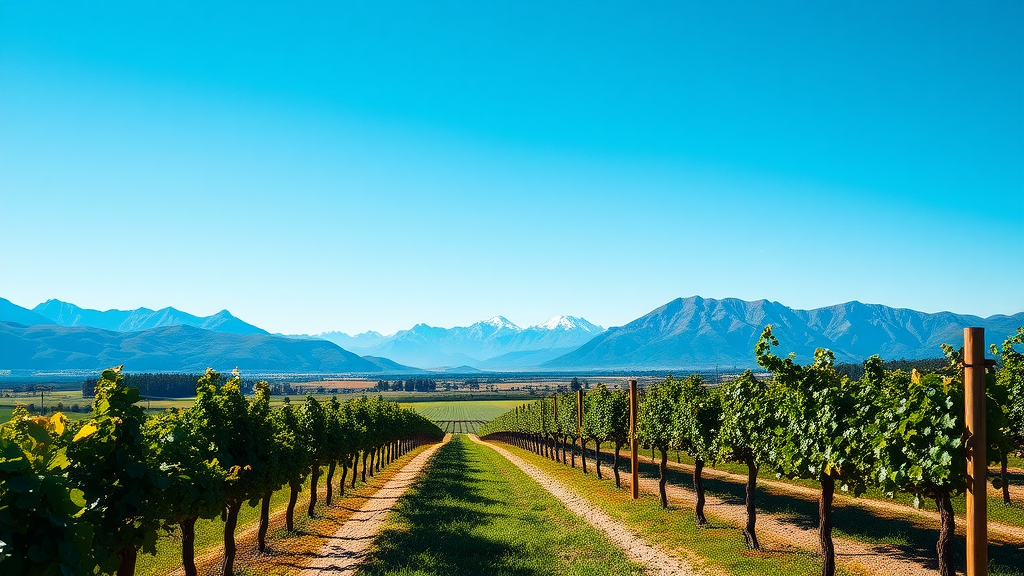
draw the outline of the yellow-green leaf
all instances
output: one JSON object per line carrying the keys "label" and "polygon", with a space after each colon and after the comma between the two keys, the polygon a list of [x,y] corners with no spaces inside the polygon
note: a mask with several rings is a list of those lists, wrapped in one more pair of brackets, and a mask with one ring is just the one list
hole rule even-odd
{"label": "yellow-green leaf", "polygon": [[79,431],[76,435],[73,440],[75,442],[88,437],[95,433],[97,431],[97,427],[92,424],[85,424]]}

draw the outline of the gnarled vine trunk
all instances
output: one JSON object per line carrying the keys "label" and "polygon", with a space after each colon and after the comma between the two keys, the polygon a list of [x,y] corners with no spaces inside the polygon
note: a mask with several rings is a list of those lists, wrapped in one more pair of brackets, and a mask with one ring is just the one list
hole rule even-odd
{"label": "gnarled vine trunk", "polygon": [[260,517],[257,537],[258,535],[257,547],[260,552],[266,552],[266,538],[269,527],[269,515],[270,503],[273,492],[268,489],[263,495],[261,501]]}
{"label": "gnarled vine trunk", "polygon": [[1011,504],[1011,500],[1007,478],[1008,458],[1007,454],[1002,454],[1000,470],[1002,487],[1001,485],[1003,503],[1008,505]]}
{"label": "gnarled vine trunk", "polygon": [[289,532],[294,530],[294,511],[301,485],[298,481],[293,481],[289,483],[290,487],[290,494],[288,504],[286,510],[286,528]]}
{"label": "gnarled vine trunk", "polygon": [[603,478],[601,470],[601,454],[600,450],[601,446],[601,442],[595,440],[595,464],[596,474],[599,479]]}
{"label": "gnarled vine trunk", "polygon": [[135,571],[137,556],[137,550],[135,546],[130,544],[117,552],[120,560],[119,565],[116,572],[117,576],[133,576]]}
{"label": "gnarled vine trunk", "polygon": [[938,576],[955,576],[952,557],[952,543],[955,530],[955,517],[951,502],[950,493],[946,491],[938,494],[935,498],[940,515],[940,532],[936,548],[938,559]]}
{"label": "gnarled vine trunk", "polygon": [[620,474],[618,468],[619,452],[620,454],[621,444],[615,441],[613,459],[612,463],[613,469],[613,474],[615,479],[616,487],[621,488]]}
{"label": "gnarled vine trunk", "polygon": [[330,506],[332,502],[333,492],[333,478],[336,467],[336,461],[332,460],[329,465],[326,477],[326,484],[325,505]]}
{"label": "gnarled vine trunk", "polygon": [[224,531],[224,547],[222,569],[223,576],[234,576],[233,567],[237,551],[235,539],[235,533],[239,510],[242,504],[242,500],[228,500],[226,509]]}
{"label": "gnarled vine trunk", "polygon": [[756,509],[755,500],[758,468],[753,458],[748,458],[745,460],[748,470],[748,476],[746,484],[746,511],[747,517],[745,526],[743,532],[747,548],[751,550],[759,550],[760,546],[756,534]]}
{"label": "gnarled vine trunk", "polygon": [[[663,509],[667,508],[668,505],[666,489],[667,477],[667,467],[668,455],[667,450],[662,450],[659,468],[659,488],[660,504]],[[654,450],[652,447],[652,461]]]}
{"label": "gnarled vine trunk", "polygon": [[701,458],[696,458],[693,474],[693,483],[696,496],[695,512],[696,518],[696,522],[698,526],[705,526],[707,522],[704,511],[706,501],[704,488],[702,478],[702,471],[704,466],[704,462]]}
{"label": "gnarled vine trunk", "polygon": [[345,487],[348,469],[348,456],[342,458],[341,479],[339,485],[339,497],[344,497],[345,493]]}
{"label": "gnarled vine trunk", "polygon": [[586,450],[586,441],[582,436],[580,439],[580,445],[581,467],[585,475],[587,473]]}
{"label": "gnarled vine trunk", "polygon": [[195,564],[195,524],[198,518],[193,516],[182,520],[179,524],[181,530],[182,552],[182,565],[185,576],[197,576],[197,568]]}
{"label": "gnarled vine trunk", "polygon": [[823,560],[822,576],[835,576],[835,561],[834,544],[832,538],[832,507],[834,495],[835,483],[834,478],[830,475],[821,475],[821,496],[819,500],[819,538]]}
{"label": "gnarled vine trunk", "polygon": [[311,465],[310,490],[310,496],[307,514],[308,518],[313,518],[315,515],[315,508],[317,503],[318,491],[318,484],[320,473],[320,466],[318,460],[314,459]]}

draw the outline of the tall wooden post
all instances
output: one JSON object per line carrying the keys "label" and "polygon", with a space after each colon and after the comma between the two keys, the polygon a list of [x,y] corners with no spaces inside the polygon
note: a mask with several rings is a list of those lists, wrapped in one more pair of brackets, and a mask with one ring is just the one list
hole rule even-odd
{"label": "tall wooden post", "polygon": [[581,457],[584,461],[584,471],[585,469],[585,447],[583,441],[584,396],[584,391],[581,389],[577,391],[577,430],[580,441]]}
{"label": "tall wooden post", "polygon": [[637,428],[638,399],[637,380],[630,380],[629,386],[629,433],[631,469],[631,481],[632,499],[639,499],[638,466],[638,445],[636,432]]}
{"label": "tall wooden post", "polygon": [[986,489],[987,461],[987,446],[985,422],[985,377],[986,367],[983,328],[970,327],[964,329],[964,346],[965,422],[968,434],[967,459],[967,485],[966,504],[967,526],[966,534],[967,576],[986,576],[988,559],[987,550],[987,493]]}

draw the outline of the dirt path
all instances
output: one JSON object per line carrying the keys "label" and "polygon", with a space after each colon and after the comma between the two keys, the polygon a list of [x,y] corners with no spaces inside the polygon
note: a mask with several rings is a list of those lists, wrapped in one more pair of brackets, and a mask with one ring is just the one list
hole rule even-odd
{"label": "dirt path", "polygon": [[[899,574],[905,576],[934,576],[936,572],[935,562],[929,558],[908,558],[904,552],[892,546],[867,544],[834,536],[835,554],[839,563],[857,564],[869,573],[883,575]],[[783,519],[764,513],[757,513],[757,534],[760,539],[774,540],[816,552],[820,549],[817,529],[801,528]],[[717,497],[706,495],[706,512],[739,527],[746,523],[745,505],[728,503]],[[669,500],[695,502],[694,491],[676,485],[668,484],[665,489]],[[640,487],[645,493],[658,494],[658,479],[640,477]],[[622,485],[629,486],[631,478],[625,474]]]}
{"label": "dirt path", "polygon": [[630,559],[649,567],[654,573],[666,576],[692,576],[697,574],[689,564],[647,543],[635,535],[623,525],[597,509],[587,500],[581,497],[538,468],[494,444],[481,441],[476,435],[468,435],[472,441],[493,449],[519,468],[562,502],[571,511],[587,520],[591,525],[605,533],[609,539],[624,551]]}
{"label": "dirt path", "polygon": [[[836,493],[834,502],[836,506],[853,506],[883,513],[887,515],[914,515],[931,520],[937,525],[940,520],[938,513],[923,509],[918,509],[894,502],[864,498],[855,498]],[[820,495],[819,489],[763,478],[758,478],[758,487],[770,488],[774,492],[797,496],[809,500],[817,500]],[[988,525],[991,539],[1013,544],[1024,543],[1024,528],[1000,522],[989,520]],[[703,471],[704,478],[721,480],[742,485],[746,483],[746,476],[705,467]],[[692,465],[669,462],[669,468],[692,475],[693,469]],[[966,527],[961,520],[957,525],[957,532],[964,535]],[[1011,497],[1017,491],[1011,485]],[[1017,497],[1024,496],[1024,493],[1018,493]],[[994,494],[1001,497],[1001,491]]]}
{"label": "dirt path", "polygon": [[371,544],[395,503],[413,483],[436,450],[450,440],[452,434],[447,434],[442,442],[434,445],[417,455],[390,480],[382,487],[331,536],[327,540],[318,553],[300,573],[301,576],[341,576],[354,574],[364,559]]}

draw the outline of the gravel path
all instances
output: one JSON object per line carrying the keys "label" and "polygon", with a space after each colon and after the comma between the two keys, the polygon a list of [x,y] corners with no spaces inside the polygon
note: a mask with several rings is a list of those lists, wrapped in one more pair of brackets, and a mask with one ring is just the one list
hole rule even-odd
{"label": "gravel path", "polygon": [[471,440],[495,450],[519,468],[562,502],[571,511],[587,520],[591,525],[605,533],[609,539],[623,550],[629,558],[650,568],[654,573],[666,576],[691,576],[697,574],[689,564],[647,543],[635,535],[626,527],[595,507],[587,500],[578,495],[538,468],[498,446],[482,441],[475,435],[468,435]]}
{"label": "gravel path", "polygon": [[333,534],[329,537],[316,556],[300,573],[301,576],[342,576],[355,574],[365,557],[371,544],[395,503],[413,483],[436,450],[449,441],[452,434],[447,434],[443,441],[428,448],[416,456],[376,493]]}

